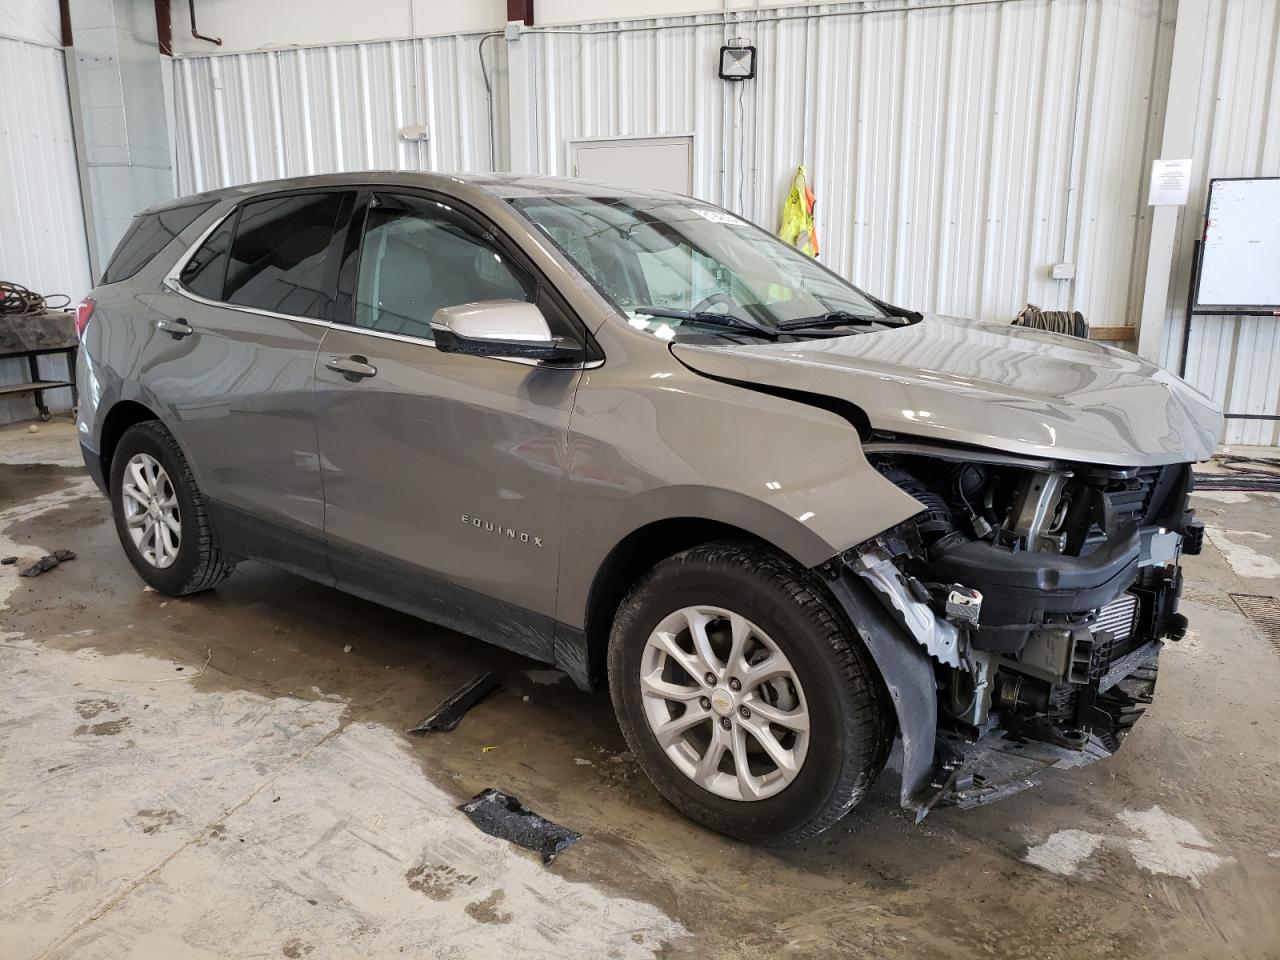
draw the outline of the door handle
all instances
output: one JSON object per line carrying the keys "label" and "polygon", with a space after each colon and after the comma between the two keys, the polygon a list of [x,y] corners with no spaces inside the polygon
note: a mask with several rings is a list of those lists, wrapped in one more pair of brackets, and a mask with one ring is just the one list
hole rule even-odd
{"label": "door handle", "polygon": [[358,354],[348,357],[331,356],[323,363],[327,368],[340,373],[350,382],[356,382],[365,378],[376,376],[377,368],[367,362],[367,358]]}
{"label": "door handle", "polygon": [[156,325],[159,330],[170,333],[175,340],[179,340],[194,333],[193,328],[180,318],[176,319],[169,319],[165,318],[157,321]]}

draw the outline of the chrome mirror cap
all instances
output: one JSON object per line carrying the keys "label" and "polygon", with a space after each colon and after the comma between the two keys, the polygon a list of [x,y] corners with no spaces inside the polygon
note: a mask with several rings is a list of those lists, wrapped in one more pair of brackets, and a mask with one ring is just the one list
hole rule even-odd
{"label": "chrome mirror cap", "polygon": [[548,362],[560,362],[574,360],[581,351],[579,345],[565,338],[554,336],[546,319],[536,305],[514,300],[495,300],[440,308],[433,315],[431,324],[436,346],[441,352]]}
{"label": "chrome mirror cap", "polygon": [[447,331],[463,339],[514,342],[546,343],[554,340],[550,328],[544,316],[536,305],[516,300],[494,300],[439,308],[432,317],[431,326],[434,332]]}

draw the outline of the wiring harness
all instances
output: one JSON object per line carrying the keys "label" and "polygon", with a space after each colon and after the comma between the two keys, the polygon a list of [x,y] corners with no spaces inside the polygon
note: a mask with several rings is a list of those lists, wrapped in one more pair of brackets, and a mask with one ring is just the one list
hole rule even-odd
{"label": "wiring harness", "polygon": [[[30,290],[20,284],[8,281],[0,281],[0,316],[4,317],[33,315],[52,310],[62,310],[70,308],[70,297],[64,294],[53,294],[45,296]],[[63,302],[50,302],[59,300]]]}

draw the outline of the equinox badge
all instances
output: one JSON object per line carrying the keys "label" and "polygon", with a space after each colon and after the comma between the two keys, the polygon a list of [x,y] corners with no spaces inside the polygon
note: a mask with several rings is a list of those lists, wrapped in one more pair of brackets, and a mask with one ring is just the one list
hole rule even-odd
{"label": "equinox badge", "polygon": [[461,514],[462,522],[485,532],[491,532],[518,542],[532,545],[539,548],[543,547],[542,538],[513,528],[507,527],[467,514]]}

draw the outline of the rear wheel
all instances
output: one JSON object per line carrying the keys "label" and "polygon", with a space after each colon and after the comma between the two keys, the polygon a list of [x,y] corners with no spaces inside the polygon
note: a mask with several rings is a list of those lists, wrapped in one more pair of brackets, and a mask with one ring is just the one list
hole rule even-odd
{"label": "rear wheel", "polygon": [[203,500],[186,459],[174,438],[159,421],[146,421],[130,427],[121,438],[112,456],[110,490],[116,529],[127,556],[139,575],[153,588],[168,595],[186,595],[210,588],[230,574],[236,565],[220,549],[208,519]]}
{"label": "rear wheel", "polygon": [[610,687],[620,725],[641,766],[668,800],[699,823],[736,838],[778,846],[800,841],[826,830],[857,804],[884,765],[893,729],[882,684],[862,644],[814,576],[772,551],[751,544],[723,543],[695,547],[660,563],[628,593],[616,617],[609,648]]}

